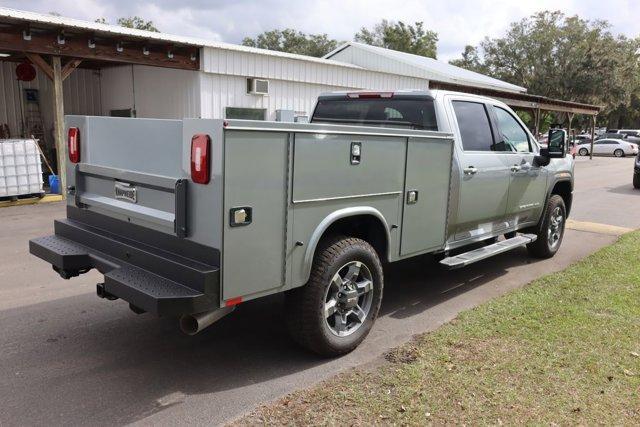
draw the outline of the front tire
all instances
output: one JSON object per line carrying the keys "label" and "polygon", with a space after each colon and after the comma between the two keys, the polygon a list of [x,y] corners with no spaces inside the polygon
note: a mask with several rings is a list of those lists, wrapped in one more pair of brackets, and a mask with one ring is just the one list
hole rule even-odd
{"label": "front tire", "polygon": [[582,156],[587,156],[589,153],[587,149],[585,148],[581,148],[579,151],[579,155]]}
{"label": "front tire", "polygon": [[640,189],[640,173],[634,173],[633,180],[633,185],[635,189]]}
{"label": "front tire", "polygon": [[309,281],[303,286],[287,293],[285,305],[287,325],[292,338],[303,347],[325,357],[333,357],[345,354],[353,350],[363,341],[370,331],[378,315],[383,293],[383,272],[381,262],[374,248],[364,240],[350,237],[338,236],[327,239],[319,245],[315,255]]}
{"label": "front tire", "polygon": [[560,195],[552,195],[549,199],[541,223],[536,230],[537,240],[527,245],[529,254],[538,258],[552,258],[560,248],[564,234],[566,219],[566,207],[564,201]]}

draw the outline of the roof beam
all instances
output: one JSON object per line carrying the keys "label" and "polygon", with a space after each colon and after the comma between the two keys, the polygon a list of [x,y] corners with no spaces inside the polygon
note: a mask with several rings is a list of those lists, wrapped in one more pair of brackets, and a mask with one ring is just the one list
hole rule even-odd
{"label": "roof beam", "polygon": [[63,81],[78,67],[83,60],[84,59],[78,58],[74,58],[70,60],[69,60],[62,69],[61,72],[61,77]]}
{"label": "roof beam", "polygon": [[429,84],[430,89],[442,89],[474,94],[491,97],[499,100],[510,106],[529,108],[538,108],[549,111],[565,112],[575,114],[596,115],[601,110],[599,106],[569,101],[553,99],[542,96],[523,93],[515,93],[491,89],[487,89],[438,81],[430,81]]}
{"label": "roof beam", "polygon": [[52,67],[38,54],[30,53],[25,51],[25,56],[43,72],[48,76],[50,80],[54,80],[54,72]]}
{"label": "roof beam", "polygon": [[[121,40],[117,38],[96,40],[92,34],[70,34],[65,32],[63,43],[60,43],[59,32],[37,32],[32,29],[30,40],[25,40],[21,29],[14,28],[14,31],[8,30],[0,31],[0,49],[7,51],[18,51],[33,54],[63,56],[81,59],[87,59],[105,61],[117,63],[125,63],[191,70],[199,70],[199,55],[195,47],[147,45],[127,40]],[[142,51],[146,45],[146,51]]]}

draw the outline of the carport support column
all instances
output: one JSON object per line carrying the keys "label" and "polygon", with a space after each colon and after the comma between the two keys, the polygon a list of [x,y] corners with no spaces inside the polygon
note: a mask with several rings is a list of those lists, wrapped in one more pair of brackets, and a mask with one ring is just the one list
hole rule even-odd
{"label": "carport support column", "polygon": [[567,113],[568,125],[568,134],[569,142],[572,140],[571,136],[572,130],[572,123],[574,116],[574,114],[572,113]]}
{"label": "carport support column", "polygon": [[540,108],[534,108],[533,110],[535,125],[534,123],[535,134],[535,138],[538,139],[539,138],[540,124],[540,120],[541,112]]}
{"label": "carport support column", "polygon": [[66,183],[66,147],[64,135],[64,111],[63,88],[63,79],[61,61],[60,56],[52,56],[53,80],[54,125],[56,152],[57,152],[57,169],[62,197],[66,199],[67,186]]}
{"label": "carport support column", "polygon": [[594,159],[593,158],[594,143],[595,137],[595,132],[597,115],[593,115],[592,117],[591,124],[592,124],[591,129],[591,135],[590,154],[590,160]]}

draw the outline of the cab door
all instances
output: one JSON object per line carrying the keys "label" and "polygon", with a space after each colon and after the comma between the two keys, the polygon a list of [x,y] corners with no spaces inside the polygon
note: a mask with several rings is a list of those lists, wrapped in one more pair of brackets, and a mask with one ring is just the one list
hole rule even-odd
{"label": "cab door", "polygon": [[483,236],[490,236],[507,227],[505,220],[510,179],[509,163],[511,159],[502,152],[502,147],[497,144],[493,122],[490,118],[490,106],[483,101],[473,97],[450,97],[453,128],[458,148],[457,152],[458,178],[459,186],[454,234],[454,241],[479,239]]}
{"label": "cab door", "polygon": [[492,105],[493,117],[496,123],[500,143],[504,146],[510,160],[509,164],[510,176],[509,194],[507,204],[507,218],[510,228],[525,223],[536,222],[541,214],[544,207],[547,187],[547,167],[534,166],[534,158],[536,153],[532,138],[520,120],[509,109],[499,105]]}

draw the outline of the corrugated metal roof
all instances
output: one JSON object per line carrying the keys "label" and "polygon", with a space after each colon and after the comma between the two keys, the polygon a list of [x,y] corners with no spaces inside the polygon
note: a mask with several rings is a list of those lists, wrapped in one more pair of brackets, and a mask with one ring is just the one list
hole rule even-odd
{"label": "corrugated metal roof", "polygon": [[[348,42],[323,57],[328,59],[333,57],[347,49],[356,49],[374,54],[388,61],[387,64],[378,62],[378,71],[384,72],[385,68],[389,70],[392,69],[392,63],[400,63],[412,67],[421,71],[421,77],[465,85],[486,87],[515,92],[526,92],[526,88],[515,85],[478,73],[474,72],[431,58],[364,44],[355,42]],[[393,68],[397,70],[397,66]]]}
{"label": "corrugated metal roof", "polygon": [[93,32],[97,34],[116,36],[123,36],[145,40],[201,47],[207,47],[279,57],[342,67],[357,69],[363,69],[355,65],[323,58],[318,58],[302,55],[256,48],[204,39],[191,37],[173,35],[164,33],[141,30],[112,25],[86,21],[70,18],[0,7],[0,19],[21,21],[50,26],[56,26]]}
{"label": "corrugated metal roof", "polygon": [[[439,80],[453,83],[493,88],[515,92],[526,92],[525,88],[514,85],[477,73],[466,70],[434,59],[367,45],[355,42],[349,42],[328,54],[324,58],[320,58],[256,48],[210,40],[128,28],[112,25],[86,21],[63,17],[0,7],[0,21],[30,22],[34,27],[38,24],[46,26],[59,27],[74,29],[112,36],[121,36],[151,41],[227,50],[296,60],[353,69],[375,71],[384,73]],[[379,55],[389,61],[393,61],[417,68],[422,71],[421,75],[408,72],[399,72],[397,67],[393,69],[374,69],[357,64],[329,59],[335,54],[349,47],[359,49]]]}

